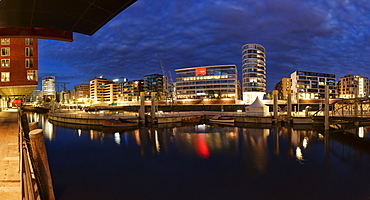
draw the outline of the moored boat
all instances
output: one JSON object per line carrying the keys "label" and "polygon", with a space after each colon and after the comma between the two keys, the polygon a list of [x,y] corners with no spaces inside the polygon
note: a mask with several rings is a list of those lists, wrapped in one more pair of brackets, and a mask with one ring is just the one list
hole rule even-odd
{"label": "moored boat", "polygon": [[138,126],[138,122],[131,121],[119,118],[120,119],[103,119],[102,121],[102,125],[106,127],[133,127]]}
{"label": "moored boat", "polygon": [[185,123],[197,123],[201,122],[202,118],[200,117],[188,117],[190,118],[186,118],[182,119],[182,122]]}
{"label": "moored boat", "polygon": [[234,119],[233,117],[219,116],[214,116],[208,120],[211,122],[215,122],[230,123],[234,123]]}

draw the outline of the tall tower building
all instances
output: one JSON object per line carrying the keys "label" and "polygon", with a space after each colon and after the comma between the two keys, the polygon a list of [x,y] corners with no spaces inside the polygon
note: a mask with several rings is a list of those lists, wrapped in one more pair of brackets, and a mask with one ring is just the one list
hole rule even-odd
{"label": "tall tower building", "polygon": [[242,89],[243,101],[248,104],[253,103],[258,96],[261,101],[266,93],[266,57],[265,52],[266,52],[265,48],[261,45],[257,44],[245,44],[242,48]]}
{"label": "tall tower building", "polygon": [[1,66],[0,71],[1,75],[0,86],[0,95],[4,95],[10,98],[27,95],[33,91],[38,85],[38,40],[31,38],[1,38],[0,49],[1,50],[0,54]]}
{"label": "tall tower building", "polygon": [[53,76],[49,76],[47,77],[43,77],[42,80],[42,90],[43,98],[46,99],[52,99],[56,98],[55,83],[55,77]]}

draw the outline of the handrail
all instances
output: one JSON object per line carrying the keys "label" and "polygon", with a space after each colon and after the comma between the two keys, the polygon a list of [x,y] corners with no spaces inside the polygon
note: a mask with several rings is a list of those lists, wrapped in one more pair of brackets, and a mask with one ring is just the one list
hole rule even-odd
{"label": "handrail", "polygon": [[39,194],[34,191],[38,188],[33,186],[37,186],[37,184],[34,184],[34,179],[32,176],[33,173],[31,169],[31,162],[27,147],[28,146],[24,143],[23,142],[22,149],[22,153],[21,160],[22,166],[21,170],[22,178],[22,198],[24,198],[26,200],[33,200],[37,199],[38,196],[40,196]]}
{"label": "handrail", "polygon": [[24,133],[21,121],[21,113],[19,110],[18,114],[19,138],[19,142],[18,146],[20,153],[20,165],[21,183],[22,195],[22,199],[29,200],[33,200],[42,198],[41,197],[38,189],[38,185],[36,183],[36,178],[34,174],[33,166],[31,157],[26,138],[24,137]]}

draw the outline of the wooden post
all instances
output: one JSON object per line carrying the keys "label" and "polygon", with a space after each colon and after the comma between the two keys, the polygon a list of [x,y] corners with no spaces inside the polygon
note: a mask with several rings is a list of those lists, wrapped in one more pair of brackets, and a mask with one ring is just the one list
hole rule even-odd
{"label": "wooden post", "polygon": [[292,107],[291,90],[288,90],[287,93],[288,93],[287,102],[288,105],[286,106],[288,106],[287,111],[287,119],[288,123],[291,123],[291,119]]}
{"label": "wooden post", "polygon": [[354,105],[354,113],[355,117],[358,117],[358,89],[355,90]]}
{"label": "wooden post", "polygon": [[151,95],[151,122],[154,123],[155,121],[155,100],[156,92],[152,92]]}
{"label": "wooden post", "polygon": [[30,131],[37,129],[38,129],[38,122],[31,122],[30,124],[29,122],[29,127]]}
{"label": "wooden post", "polygon": [[325,130],[329,130],[329,87],[327,84],[325,87],[325,107],[324,114],[325,120],[324,124],[325,126]]}
{"label": "wooden post", "polygon": [[273,106],[274,118],[274,122],[277,123],[278,121],[278,90],[273,90],[273,96],[274,94],[273,99],[274,97]]}
{"label": "wooden post", "polygon": [[140,103],[139,116],[142,121],[143,119],[145,124],[145,94],[144,92],[140,92]]}
{"label": "wooden post", "polygon": [[45,144],[44,141],[43,130],[41,129],[34,129],[36,130],[32,130],[29,134],[30,138],[31,153],[32,152],[31,156],[32,156],[34,163],[35,171],[38,182],[39,183],[41,199],[44,200],[55,200],[50,170],[49,167],[48,161]]}
{"label": "wooden post", "polygon": [[21,116],[21,125],[23,130],[24,136],[27,139],[29,139],[29,135],[30,129],[27,117],[25,113],[22,113]]}

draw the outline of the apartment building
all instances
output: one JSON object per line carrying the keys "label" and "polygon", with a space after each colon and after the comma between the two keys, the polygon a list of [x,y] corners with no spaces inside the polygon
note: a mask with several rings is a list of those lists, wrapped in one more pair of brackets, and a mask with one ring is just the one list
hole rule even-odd
{"label": "apartment building", "polygon": [[368,97],[370,94],[370,81],[368,77],[361,76],[355,75],[349,74],[351,75],[345,75],[342,79],[341,77],[337,85],[339,96],[339,98],[343,98]]}
{"label": "apartment building", "polygon": [[75,86],[75,97],[76,99],[83,98],[90,98],[90,85],[88,84],[80,84]]}
{"label": "apartment building", "polygon": [[123,90],[123,101],[131,101],[136,102],[140,100],[140,92],[143,92],[143,80],[131,80],[133,81],[129,81],[125,82]]}
{"label": "apartment building", "polygon": [[161,99],[166,99],[167,93],[168,95],[167,84],[167,77],[163,75],[157,74],[150,74],[152,75],[148,75],[144,76],[143,83],[143,89],[145,93],[145,98],[149,101],[151,97],[151,93],[154,92],[158,93],[159,96],[161,96]]}
{"label": "apartment building", "polygon": [[106,76],[99,76],[101,77],[96,77],[92,80],[90,82],[90,98],[93,104],[106,103],[111,104],[117,101],[118,93],[118,87],[116,83],[115,84],[112,80],[108,80],[107,81]]}
{"label": "apartment building", "polygon": [[275,86],[275,90],[279,91],[278,92],[278,99],[282,100],[286,100],[288,95],[288,92],[291,91],[292,83],[292,79],[290,78],[282,78],[280,82],[278,82]]}
{"label": "apartment building", "polygon": [[313,99],[321,99],[325,98],[325,87],[328,86],[329,88],[329,98],[336,98],[337,94],[336,85],[336,79],[334,74],[321,73],[315,72],[300,71],[296,71],[291,74],[292,85],[291,90],[292,88],[292,98],[297,100],[298,99],[306,99],[304,100]]}

